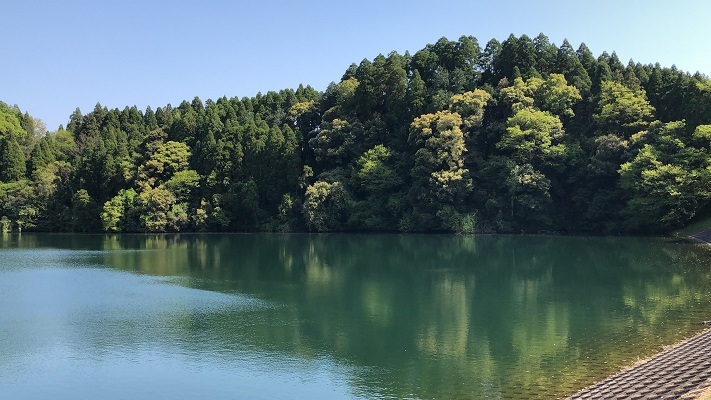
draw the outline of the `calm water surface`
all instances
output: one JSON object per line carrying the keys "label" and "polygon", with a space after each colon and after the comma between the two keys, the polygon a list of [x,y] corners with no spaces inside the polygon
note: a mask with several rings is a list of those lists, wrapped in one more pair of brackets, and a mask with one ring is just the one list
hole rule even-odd
{"label": "calm water surface", "polygon": [[711,319],[711,251],[704,246],[653,239],[519,236],[321,235],[164,235],[89,236],[26,234],[0,237],[0,398],[7,399],[259,399],[354,398],[411,399],[549,398],[567,394],[701,330],[700,321]]}

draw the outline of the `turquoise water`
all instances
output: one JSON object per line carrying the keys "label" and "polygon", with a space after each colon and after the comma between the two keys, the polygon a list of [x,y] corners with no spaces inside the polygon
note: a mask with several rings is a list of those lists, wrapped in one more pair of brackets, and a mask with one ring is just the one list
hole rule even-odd
{"label": "turquoise water", "polygon": [[704,246],[647,238],[601,238],[522,236],[373,235],[25,235],[0,238],[0,399],[114,399],[195,398],[228,399],[381,398],[386,399],[549,398],[567,394],[701,330],[703,320],[711,319],[711,251]]}

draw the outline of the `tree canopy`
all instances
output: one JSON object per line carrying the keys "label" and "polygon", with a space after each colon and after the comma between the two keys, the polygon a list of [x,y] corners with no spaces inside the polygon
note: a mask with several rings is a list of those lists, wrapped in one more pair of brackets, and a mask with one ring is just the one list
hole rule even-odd
{"label": "tree canopy", "polygon": [[2,230],[144,232],[213,231],[315,231],[501,232],[664,233],[710,214],[711,204],[711,81],[705,76],[654,64],[622,63],[614,52],[594,56],[584,43],[576,50],[566,39],[559,47],[542,34],[535,37],[510,35],[505,41],[490,40],[483,48],[472,35],[453,40],[442,38],[413,53],[379,55],[348,67],[342,77],[321,92],[307,85],[243,98],[195,99],[161,107],[110,109],[98,104],[87,114],[75,108],[65,128],[48,133],[40,119],[0,102],[0,217]]}

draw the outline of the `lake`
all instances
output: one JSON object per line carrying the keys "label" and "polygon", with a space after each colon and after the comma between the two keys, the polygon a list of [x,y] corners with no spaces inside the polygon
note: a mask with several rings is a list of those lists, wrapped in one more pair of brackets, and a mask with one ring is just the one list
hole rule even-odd
{"label": "lake", "polygon": [[711,249],[705,246],[662,239],[483,235],[469,237],[444,235],[282,235],[256,234],[120,235],[116,236],[23,234],[0,236],[0,398],[11,399],[306,399],[422,399],[549,398],[568,394],[702,330],[701,321],[711,319]]}

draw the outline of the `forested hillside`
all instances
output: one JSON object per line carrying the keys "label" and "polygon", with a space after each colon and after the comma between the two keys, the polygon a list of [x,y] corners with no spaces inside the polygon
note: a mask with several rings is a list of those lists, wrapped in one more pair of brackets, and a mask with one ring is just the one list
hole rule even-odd
{"label": "forested hillside", "polygon": [[87,115],[76,109],[65,128],[47,133],[38,119],[0,102],[0,229],[89,232],[265,231],[365,231],[458,232],[663,233],[711,212],[711,80],[661,65],[623,64],[614,53],[594,56],[583,43],[576,51],[567,40],[557,47],[541,34],[535,38],[511,36],[502,43],[492,39],[482,47],[471,35],[452,42],[444,38],[414,53],[381,55],[350,66],[337,83],[320,92],[308,86],[246,98],[192,99],[175,107],[107,109],[98,104]]}

